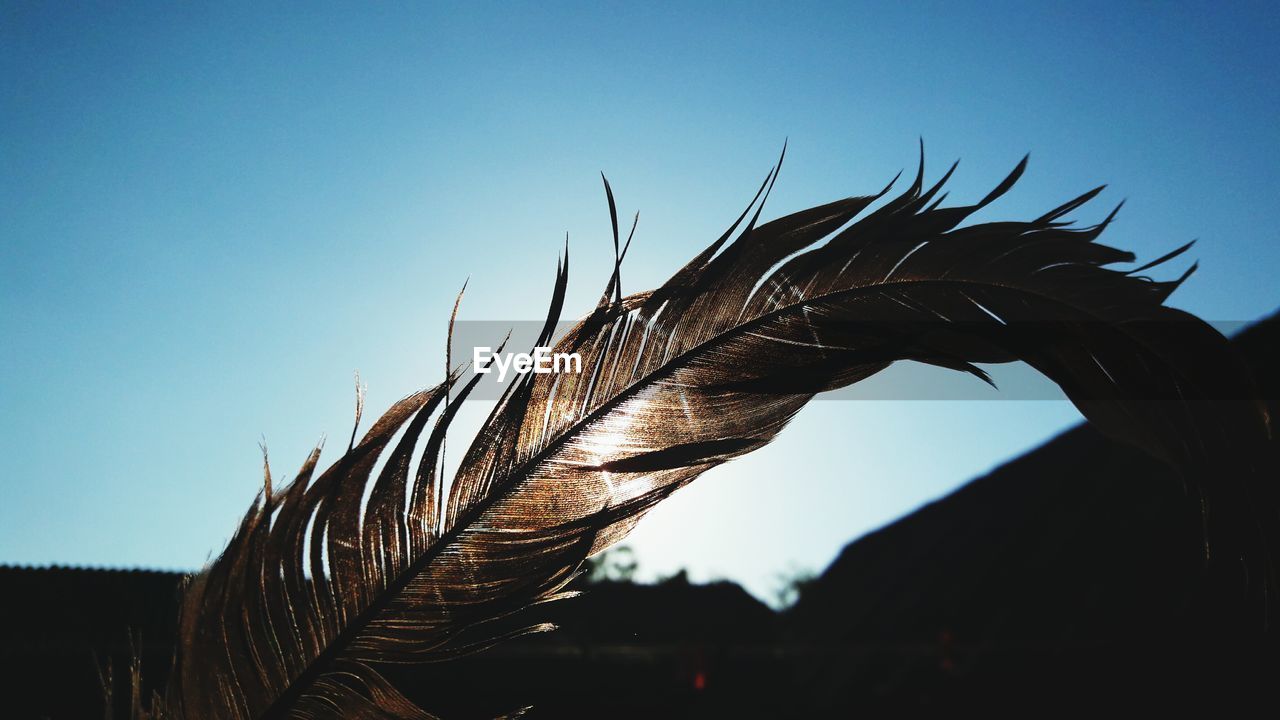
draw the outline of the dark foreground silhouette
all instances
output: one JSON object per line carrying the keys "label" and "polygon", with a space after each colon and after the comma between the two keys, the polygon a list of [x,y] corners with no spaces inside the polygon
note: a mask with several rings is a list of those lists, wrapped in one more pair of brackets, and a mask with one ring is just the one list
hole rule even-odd
{"label": "dark foreground silhouette", "polygon": [[[1280,662],[1275,629],[1265,634],[1238,588],[1218,586],[1204,569],[1200,513],[1165,467],[1082,426],[849,546],[820,577],[806,585],[792,610],[778,615],[731,583],[691,585],[679,577],[653,586],[608,581],[589,585],[587,595],[542,608],[535,616],[561,625],[555,633],[513,641],[456,662],[394,669],[386,673],[420,706],[449,718],[481,718],[533,704],[530,717],[783,717],[889,715],[911,710],[942,714],[1001,709],[1037,713],[1065,708],[1095,711],[1221,709],[1276,704]],[[148,683],[163,684],[173,644],[179,574],[141,571],[0,568],[0,674],[7,717],[101,717],[98,663],[111,658],[120,681],[131,650],[128,628],[137,630]],[[1280,365],[1280,321],[1274,317],[1237,337],[1276,416]]]}

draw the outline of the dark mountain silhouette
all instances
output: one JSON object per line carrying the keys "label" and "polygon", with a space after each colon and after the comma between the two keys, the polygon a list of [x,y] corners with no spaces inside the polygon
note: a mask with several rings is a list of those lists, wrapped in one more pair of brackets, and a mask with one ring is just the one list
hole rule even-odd
{"label": "dark mountain silhouette", "polygon": [[[533,703],[532,717],[805,717],[1002,710],[1036,714],[1066,708],[1112,713],[1125,709],[1168,710],[1250,703],[1274,706],[1280,667],[1275,631],[1264,635],[1235,590],[1215,582],[1204,570],[1200,509],[1166,468],[1081,426],[849,546],[821,576],[804,586],[795,608],[778,616],[732,583],[693,585],[680,576],[654,586],[611,581],[594,583],[584,596],[538,609],[537,617],[562,625],[556,633],[512,641],[459,661],[389,671],[414,700],[448,718],[488,717]],[[100,716],[97,662],[111,658],[121,675],[134,643],[142,652],[147,683],[162,683],[173,643],[179,573],[0,567],[0,667],[7,718]],[[1274,317],[1243,332],[1235,341],[1254,368],[1275,417],[1280,409],[1280,319]]]}

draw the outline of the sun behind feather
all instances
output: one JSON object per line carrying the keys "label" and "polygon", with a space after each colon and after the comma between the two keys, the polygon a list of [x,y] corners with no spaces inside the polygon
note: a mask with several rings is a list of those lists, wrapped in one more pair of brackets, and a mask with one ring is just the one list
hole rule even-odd
{"label": "sun behind feather", "polygon": [[[926,190],[922,155],[919,172],[904,194],[851,197],[757,224],[781,161],[731,228],[656,290],[623,297],[619,270],[631,238],[620,244],[613,193],[606,180],[616,262],[598,306],[555,343],[555,351],[580,353],[582,374],[521,375],[498,402],[448,483],[438,461],[450,422],[480,376],[460,386],[461,371],[396,403],[329,468],[315,477],[320,451],[317,447],[292,482],[276,490],[270,475],[225,551],[189,583],[183,598],[179,645],[168,686],[143,707],[134,685],[133,715],[157,718],[429,718],[377,672],[382,664],[441,660],[482,649],[513,635],[551,629],[543,624],[513,630],[501,621],[526,607],[561,597],[586,558],[622,538],[649,509],[706,470],[768,443],[815,394],[854,383],[904,359],[986,376],[976,363],[1027,362],[1059,384],[1088,419],[1115,437],[1138,445],[1176,468],[1206,506],[1206,536],[1218,571],[1250,595],[1260,617],[1269,617],[1274,583],[1275,477],[1268,452],[1269,425],[1248,376],[1223,337],[1202,321],[1162,304],[1180,281],[1155,281],[1138,274],[1183,252],[1187,247],[1128,272],[1111,268],[1133,256],[1095,242],[1112,217],[1093,227],[1074,228],[1062,218],[1097,195],[1101,187],[1030,221],[960,224],[1009,190],[1025,170],[1026,160],[976,204],[943,208],[940,190],[955,168]],[[565,248],[538,346],[549,344],[563,304],[569,274]]]}

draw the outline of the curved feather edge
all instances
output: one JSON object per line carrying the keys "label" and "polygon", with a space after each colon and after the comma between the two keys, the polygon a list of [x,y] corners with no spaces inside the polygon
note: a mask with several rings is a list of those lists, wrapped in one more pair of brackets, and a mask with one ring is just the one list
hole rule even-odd
{"label": "curved feather edge", "polygon": [[[477,379],[449,397],[462,372],[396,403],[332,466],[313,479],[321,450],[315,449],[291,484],[274,491],[267,468],[264,487],[221,556],[192,581],[184,596],[177,656],[168,689],[134,716],[193,718],[428,718],[377,673],[379,664],[444,660],[544,626],[511,630],[502,622],[532,604],[557,599],[588,557],[622,538],[645,512],[706,470],[768,443],[815,394],[854,383],[904,359],[986,376],[976,364],[1026,361],[1059,384],[1087,418],[1106,433],[1136,445],[1173,466],[1204,505],[1209,568],[1268,628],[1275,604],[1276,476],[1270,422],[1243,365],[1222,336],[1195,317],[1162,305],[1183,278],[1162,282],[1136,276],[1184,250],[1127,273],[1109,266],[1132,261],[1131,254],[1094,242],[1115,214],[1095,226],[1078,228],[1061,219],[1097,195],[1100,187],[1029,222],[960,223],[1011,189],[1026,168],[1026,158],[980,203],[941,208],[943,180],[925,189],[923,151],[917,176],[904,194],[851,197],[757,224],[780,165],[771,170],[752,202],[730,229],[655,291],[621,296],[617,212],[606,180],[615,245],[615,267],[598,306],[555,344],[555,352],[579,352],[584,373],[522,376],[507,389],[446,485],[438,469],[448,424]],[[566,246],[540,342],[549,342],[563,304],[569,271]]]}

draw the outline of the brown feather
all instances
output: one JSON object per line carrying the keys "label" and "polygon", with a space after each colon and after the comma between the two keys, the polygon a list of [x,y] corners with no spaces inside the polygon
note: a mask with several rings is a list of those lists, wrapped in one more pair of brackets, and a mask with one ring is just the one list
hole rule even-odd
{"label": "brown feather", "polygon": [[[1270,431],[1247,376],[1222,337],[1201,321],[1161,304],[1178,282],[1158,282],[1108,267],[1132,256],[1094,242],[1106,225],[1074,229],[1060,219],[1097,194],[1095,190],[1029,222],[960,223],[1014,186],[1026,162],[974,206],[940,208],[942,183],[923,188],[923,165],[908,191],[852,222],[886,195],[847,198],[757,225],[777,168],[730,230],[655,291],[622,297],[616,212],[608,189],[617,261],[598,307],[557,342],[556,351],[581,353],[583,374],[523,375],[498,403],[447,486],[436,470],[446,428],[475,381],[444,403],[457,378],[399,401],[335,464],[312,481],[318,449],[292,483],[257,499],[223,554],[192,584],[185,596],[176,671],[157,715],[194,718],[425,718],[377,672],[377,664],[441,659],[486,646],[512,631],[493,621],[560,594],[588,556],[619,540],[649,508],[708,469],[769,442],[816,393],[859,381],[898,360],[916,360],[986,376],[973,364],[1025,360],[1059,383],[1091,422],[1171,463],[1207,498],[1213,547],[1269,573],[1276,489],[1264,450]],[[542,341],[549,339],[565,296],[568,254],[560,267]],[[421,436],[438,408],[438,417],[409,478]],[[384,455],[387,461],[375,480],[370,473]]]}

